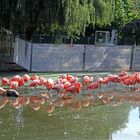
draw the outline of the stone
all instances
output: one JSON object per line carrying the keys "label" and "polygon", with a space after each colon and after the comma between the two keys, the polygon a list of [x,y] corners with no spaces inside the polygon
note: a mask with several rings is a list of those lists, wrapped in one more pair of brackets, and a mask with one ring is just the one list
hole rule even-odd
{"label": "stone", "polygon": [[6,91],[7,97],[19,97],[19,93],[15,90],[14,89],[10,89]]}

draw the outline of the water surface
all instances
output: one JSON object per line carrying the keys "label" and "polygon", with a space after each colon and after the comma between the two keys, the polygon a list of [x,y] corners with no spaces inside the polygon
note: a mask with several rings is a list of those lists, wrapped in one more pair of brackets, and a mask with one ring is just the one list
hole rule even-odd
{"label": "water surface", "polygon": [[23,140],[27,139],[32,140],[63,140],[67,139],[80,140],[90,140],[94,139],[105,140],[125,140],[132,140],[130,139],[137,140],[140,138],[140,127],[139,108],[138,106],[134,106],[129,103],[123,103],[116,106],[110,104],[108,105],[103,105],[84,107],[79,111],[66,108],[57,108],[50,117],[44,107],[37,111],[35,111],[28,106],[22,106],[18,109],[14,109],[12,106],[7,105],[0,110],[0,140],[8,140],[12,139]]}
{"label": "water surface", "polygon": [[[22,105],[16,109],[11,105],[11,99],[4,107],[0,109],[0,140],[48,140],[101,140],[140,140],[140,108],[139,101],[135,103],[134,101],[130,103],[130,101],[120,102],[122,101],[116,102],[112,102],[106,103],[102,102],[99,104],[91,104],[88,106],[83,106],[79,108],[74,106],[67,107],[67,106],[60,107],[56,106],[54,111],[52,113],[48,113],[47,110],[48,103],[42,105],[37,111],[30,105]],[[53,76],[58,78],[58,75],[52,75],[50,74],[46,76],[45,74],[43,74],[47,77]],[[35,93],[32,89],[30,93],[31,96]],[[14,73],[9,75],[8,74],[5,76],[12,76],[16,74]],[[26,95],[26,90],[21,92]],[[0,104],[2,101],[0,99]],[[0,76],[3,77],[3,75]],[[79,98],[78,101],[79,104]],[[126,98],[129,99],[131,98]]]}

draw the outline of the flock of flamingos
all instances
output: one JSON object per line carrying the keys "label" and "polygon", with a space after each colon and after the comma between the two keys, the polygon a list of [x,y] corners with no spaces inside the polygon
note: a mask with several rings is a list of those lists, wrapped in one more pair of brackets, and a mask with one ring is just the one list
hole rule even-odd
{"label": "flock of flamingos", "polygon": [[[7,104],[9,104],[16,109],[18,109],[24,105],[29,105],[32,109],[37,111],[42,108],[45,108],[49,115],[54,111],[56,107],[66,107],[70,108],[74,110],[79,110],[83,107],[88,107],[86,106],[92,105],[105,104],[113,102],[115,106],[123,101],[128,101],[135,104],[139,104],[140,102],[139,86],[140,82],[140,73],[137,72],[129,73],[127,71],[123,71],[117,74],[110,74],[106,76],[97,78],[90,76],[84,76],[81,78],[68,74],[62,74],[59,78],[55,80],[51,78],[47,78],[34,74],[30,76],[26,74],[22,76],[16,75],[10,78],[3,77],[0,81],[0,109],[4,107]],[[34,94],[30,95],[24,95],[18,92],[22,89],[26,90],[33,89]],[[127,94],[123,91],[116,92],[118,87],[125,87],[122,89],[127,89]],[[111,84],[115,85],[113,90],[108,90],[112,88]],[[107,92],[103,89],[108,89]]]}

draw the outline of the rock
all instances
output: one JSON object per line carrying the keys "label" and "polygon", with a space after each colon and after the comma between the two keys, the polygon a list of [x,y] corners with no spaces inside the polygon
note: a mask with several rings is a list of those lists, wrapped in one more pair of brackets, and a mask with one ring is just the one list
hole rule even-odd
{"label": "rock", "polygon": [[7,97],[19,97],[19,93],[15,90],[14,89],[10,89],[6,91]]}

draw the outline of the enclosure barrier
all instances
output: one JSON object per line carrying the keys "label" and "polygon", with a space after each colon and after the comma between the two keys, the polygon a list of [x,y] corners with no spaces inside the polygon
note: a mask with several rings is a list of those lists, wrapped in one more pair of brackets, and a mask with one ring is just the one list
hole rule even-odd
{"label": "enclosure barrier", "polygon": [[[60,71],[98,71],[129,70],[131,66],[133,70],[140,70],[140,65],[138,65],[139,59],[138,61],[138,57],[140,60],[139,53],[139,48],[135,48],[132,54],[132,46],[128,46],[102,47],[96,47],[93,45],[79,45],[71,44],[73,45],[67,44],[38,44],[25,41],[17,37],[16,42],[17,42],[15,46],[14,53],[14,62],[23,67],[29,71],[39,72]],[[134,55],[134,57],[131,56]]]}
{"label": "enclosure barrier", "polygon": [[7,63],[11,63],[12,62],[13,54],[13,48],[14,44],[13,46],[14,42],[13,39],[14,39],[12,35],[4,35],[0,33],[0,65]]}
{"label": "enclosure barrier", "polygon": [[140,69],[140,48],[138,47],[134,47],[133,54],[132,66],[132,70],[137,71],[139,71]]}

